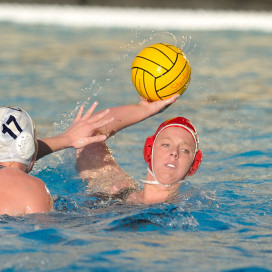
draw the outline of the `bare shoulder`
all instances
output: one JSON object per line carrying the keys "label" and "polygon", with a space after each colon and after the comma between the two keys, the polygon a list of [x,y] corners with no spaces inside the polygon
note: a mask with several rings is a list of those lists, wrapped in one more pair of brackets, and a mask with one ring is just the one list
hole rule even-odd
{"label": "bare shoulder", "polygon": [[29,187],[31,185],[36,186],[40,186],[44,185],[44,182],[40,179],[24,172],[17,168],[9,167],[7,167],[0,172],[1,182],[2,186],[4,183],[15,184],[20,187],[20,186],[24,186],[26,183]]}
{"label": "bare shoulder", "polygon": [[0,173],[0,213],[6,213],[12,215],[18,215],[30,213],[43,212],[47,212],[52,210],[52,199],[48,190],[44,182],[40,179],[30,175],[20,170],[15,168],[8,167],[1,170]]}

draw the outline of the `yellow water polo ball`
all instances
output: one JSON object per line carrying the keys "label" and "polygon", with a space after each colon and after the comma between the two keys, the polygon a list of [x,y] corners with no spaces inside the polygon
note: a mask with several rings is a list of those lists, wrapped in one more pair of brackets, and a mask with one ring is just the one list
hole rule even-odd
{"label": "yellow water polo ball", "polygon": [[133,84],[140,95],[150,101],[166,99],[177,93],[182,94],[187,88],[189,84],[191,75],[191,70],[190,63],[181,49],[173,45],[162,43],[158,43],[153,45],[152,45],[145,48],[136,56],[133,62],[131,70],[131,76]]}

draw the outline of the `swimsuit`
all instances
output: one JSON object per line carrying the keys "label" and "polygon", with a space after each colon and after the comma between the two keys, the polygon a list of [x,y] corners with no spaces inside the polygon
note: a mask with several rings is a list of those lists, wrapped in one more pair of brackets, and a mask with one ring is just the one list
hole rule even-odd
{"label": "swimsuit", "polygon": [[131,193],[139,191],[135,188],[124,188],[122,189],[117,193],[116,193],[111,197],[114,199],[123,200],[121,201],[126,201],[128,197],[129,197]]}
{"label": "swimsuit", "polygon": [[5,166],[0,165],[0,169],[5,168]]}
{"label": "swimsuit", "polygon": [[112,195],[108,194],[109,193],[97,192],[89,196],[98,197],[104,200],[108,200],[110,199],[117,200],[126,201],[126,200],[132,192],[136,192],[139,191],[135,188],[123,188],[118,192]]}

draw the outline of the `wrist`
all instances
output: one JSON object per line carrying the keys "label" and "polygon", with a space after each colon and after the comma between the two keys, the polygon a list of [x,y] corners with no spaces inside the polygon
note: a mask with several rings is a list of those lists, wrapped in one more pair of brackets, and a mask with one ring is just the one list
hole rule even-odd
{"label": "wrist", "polygon": [[144,101],[139,104],[140,107],[139,112],[141,112],[142,116],[142,120],[146,119],[152,116],[158,112],[159,110],[156,109],[155,104],[152,104],[156,102],[154,102]]}
{"label": "wrist", "polygon": [[147,118],[152,115],[152,112],[149,104],[147,104],[149,103],[145,101],[141,101],[137,106],[138,107],[137,112],[139,112],[141,117],[142,117],[142,121],[143,120]]}
{"label": "wrist", "polygon": [[55,139],[59,146],[60,151],[62,149],[73,147],[73,141],[72,136],[71,138],[68,133],[67,135],[64,131],[64,133],[57,136],[56,136],[57,138]]}

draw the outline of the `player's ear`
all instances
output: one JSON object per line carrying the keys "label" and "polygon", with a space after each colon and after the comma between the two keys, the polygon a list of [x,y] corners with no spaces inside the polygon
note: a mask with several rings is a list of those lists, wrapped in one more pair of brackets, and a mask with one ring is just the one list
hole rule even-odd
{"label": "player's ear", "polygon": [[150,136],[146,139],[143,152],[144,156],[144,161],[145,159],[146,163],[151,164],[151,159],[152,149],[154,141],[154,136]]}
{"label": "player's ear", "polygon": [[198,150],[196,154],[192,165],[188,173],[188,176],[193,176],[191,175],[195,174],[199,167],[201,163],[203,156],[203,154],[201,150]]}

